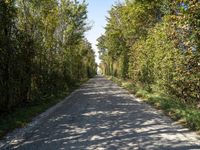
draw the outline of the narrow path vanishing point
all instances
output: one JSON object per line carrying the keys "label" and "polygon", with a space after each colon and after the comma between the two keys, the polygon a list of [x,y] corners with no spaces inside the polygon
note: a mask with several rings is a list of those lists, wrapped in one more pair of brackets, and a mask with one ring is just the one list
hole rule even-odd
{"label": "narrow path vanishing point", "polygon": [[89,150],[135,150],[139,149],[154,150],[179,150],[200,149],[200,141],[197,135],[180,126],[174,124],[170,119],[148,105],[135,98],[126,91],[110,81],[100,76],[98,76],[90,80],[70,97],[64,101],[63,105],[54,110],[48,117],[46,117],[27,133],[24,136],[23,141],[19,144],[10,146],[9,149],[26,150],[80,150],[84,149]]}

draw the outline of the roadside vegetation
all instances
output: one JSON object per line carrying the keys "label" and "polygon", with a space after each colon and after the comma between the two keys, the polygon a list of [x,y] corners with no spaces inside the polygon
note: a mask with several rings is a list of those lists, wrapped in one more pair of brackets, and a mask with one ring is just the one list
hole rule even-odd
{"label": "roadside vegetation", "polygon": [[200,53],[200,24],[199,20],[200,14],[200,2],[197,0],[172,0],[158,0],[154,1],[144,0],[128,0],[123,3],[116,4],[109,12],[108,21],[105,28],[105,32],[98,40],[98,45],[101,61],[102,59],[100,66],[102,74],[112,76],[115,81],[120,83],[136,95],[145,99],[150,103],[163,110],[173,118],[187,124],[191,129],[200,130]]}
{"label": "roadside vegetation", "polygon": [[193,104],[189,105],[178,99],[176,98],[178,97],[173,97],[162,93],[156,92],[149,92],[146,90],[140,87],[135,86],[130,80],[125,80],[110,76],[109,79],[113,81],[120,86],[127,90],[132,94],[133,94],[137,97],[142,99],[145,102],[152,105],[156,108],[163,111],[164,115],[165,114],[174,120],[178,122],[177,123],[196,131],[200,134],[200,113],[199,108],[198,108],[194,105]]}
{"label": "roadside vegetation", "polygon": [[78,85],[89,78],[95,76],[97,66],[95,62],[95,55],[90,43],[85,38],[85,32],[90,29],[87,22],[87,5],[85,2],[81,2],[69,0],[35,0],[31,1],[23,0],[1,0],[0,3],[0,137],[12,128],[24,126],[33,117],[59,101],[60,97],[64,97]]}
{"label": "roadside vegetation", "polygon": [[0,121],[0,139],[4,137],[7,133],[17,128],[21,128],[26,126],[27,124],[31,122],[33,118],[44,112],[49,108],[60,102],[70,94],[71,92],[80,87],[81,84],[87,81],[86,79],[78,83],[72,87],[67,91],[65,91],[56,95],[52,95],[47,97],[42,97],[37,101],[33,101],[28,104],[24,105],[20,105],[13,108],[12,112],[9,113],[5,112],[1,114]]}

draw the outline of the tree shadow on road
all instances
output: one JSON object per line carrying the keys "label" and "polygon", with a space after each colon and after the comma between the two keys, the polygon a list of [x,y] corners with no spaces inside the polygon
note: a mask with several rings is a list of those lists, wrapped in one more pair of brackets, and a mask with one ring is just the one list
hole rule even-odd
{"label": "tree shadow on road", "polygon": [[143,149],[154,150],[179,150],[200,149],[200,146],[188,142],[188,137],[192,141],[196,142],[190,134],[188,130],[176,125],[173,125],[171,120],[153,109],[148,105],[132,99],[129,94],[110,81],[108,81],[101,77],[96,78],[91,80],[84,86],[69,100],[74,102],[69,107],[63,106],[58,109],[45,121],[31,132],[26,134],[25,139],[19,146],[15,145],[10,149],[35,150],[39,149],[44,150],[61,150],[70,149],[79,150],[83,149],[92,150],[105,150],[103,149],[112,150],[118,149],[125,150]]}

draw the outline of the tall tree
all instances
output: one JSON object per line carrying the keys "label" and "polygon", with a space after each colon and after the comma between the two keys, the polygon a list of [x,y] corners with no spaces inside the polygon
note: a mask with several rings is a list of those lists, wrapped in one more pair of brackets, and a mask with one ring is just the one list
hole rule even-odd
{"label": "tall tree", "polygon": [[65,0],[58,1],[56,0],[36,0],[32,1],[20,0],[2,0],[0,3],[0,53],[1,68],[0,69],[0,88],[1,94],[0,107],[0,111],[6,111],[13,108],[17,105],[25,104],[39,99],[44,96],[59,94],[64,91],[66,91],[77,83],[84,79],[95,75],[96,69],[95,56],[93,51],[89,42],[85,40],[84,34],[89,28],[86,21],[87,17],[87,5],[84,1],[80,3],[79,1]]}
{"label": "tall tree", "polygon": [[128,0],[123,4],[114,5],[109,13],[108,21],[105,34],[100,37],[98,46],[100,50],[102,62],[101,66],[102,70],[105,74],[131,79],[135,86],[141,86],[150,91],[157,90],[179,97],[178,98],[188,102],[195,102],[199,101],[200,78],[199,69],[200,56],[199,47],[199,13],[200,2],[197,0],[191,1],[187,0],[183,1],[179,0],[163,0],[165,1],[158,0],[154,1],[146,0]]}

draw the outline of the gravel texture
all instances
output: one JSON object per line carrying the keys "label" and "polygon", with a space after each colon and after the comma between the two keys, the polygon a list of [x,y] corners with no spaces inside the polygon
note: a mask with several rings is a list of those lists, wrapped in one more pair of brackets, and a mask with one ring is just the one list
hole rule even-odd
{"label": "gravel texture", "polygon": [[45,112],[38,117],[30,124],[26,128],[17,130],[7,136],[5,140],[0,142],[0,149],[29,150],[107,150],[196,150],[200,150],[200,137],[196,134],[181,126],[176,124],[170,119],[164,115],[160,111],[156,110],[149,105],[144,103],[129,93],[112,82],[100,76],[97,76],[90,80],[79,89],[73,93],[63,101]]}

